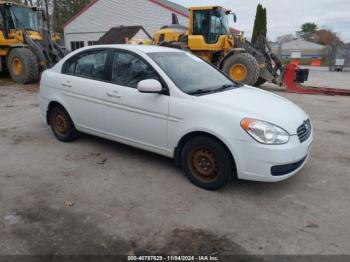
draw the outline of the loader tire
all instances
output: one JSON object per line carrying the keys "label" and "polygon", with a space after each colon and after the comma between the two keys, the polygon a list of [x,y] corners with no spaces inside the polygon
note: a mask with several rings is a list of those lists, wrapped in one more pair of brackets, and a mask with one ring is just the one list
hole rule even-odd
{"label": "loader tire", "polygon": [[249,85],[253,85],[257,82],[259,77],[260,71],[259,65],[256,59],[251,55],[247,53],[241,53],[239,54],[234,54],[227,58],[224,62],[222,68],[223,71],[235,81],[240,83]]}
{"label": "loader tire", "polygon": [[39,67],[37,59],[33,53],[29,49],[25,48],[14,48],[10,53],[7,60],[7,66],[10,73],[12,79],[16,82],[20,84],[28,84],[33,83],[38,81],[39,75]]}
{"label": "loader tire", "polygon": [[265,83],[266,83],[266,80],[260,77],[259,77],[257,81],[254,85],[255,87],[259,87]]}

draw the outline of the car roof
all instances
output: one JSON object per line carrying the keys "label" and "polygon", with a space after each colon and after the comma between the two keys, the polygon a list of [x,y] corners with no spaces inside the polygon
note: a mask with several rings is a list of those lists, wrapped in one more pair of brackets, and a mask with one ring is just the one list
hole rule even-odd
{"label": "car roof", "polygon": [[151,45],[138,45],[118,44],[113,44],[111,45],[97,45],[86,47],[78,50],[80,50],[80,51],[97,48],[115,48],[128,50],[133,51],[139,51],[145,53],[167,52],[182,52],[182,51],[177,49],[164,47],[157,46]]}

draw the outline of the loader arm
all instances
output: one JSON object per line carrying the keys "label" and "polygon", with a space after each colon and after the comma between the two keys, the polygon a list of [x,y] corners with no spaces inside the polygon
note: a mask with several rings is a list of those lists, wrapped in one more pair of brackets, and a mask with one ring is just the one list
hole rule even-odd
{"label": "loader arm", "polygon": [[23,31],[23,33],[24,43],[28,45],[29,48],[37,58],[38,61],[40,66],[44,68],[42,69],[46,69],[48,68],[47,63],[51,64],[52,62],[50,58],[45,52],[44,48],[37,42],[31,39],[27,32],[25,31]]}
{"label": "loader arm", "polygon": [[40,66],[44,69],[50,68],[55,65],[58,61],[64,57],[65,55],[64,51],[53,41],[48,31],[44,30],[42,33],[43,40],[41,41],[34,41],[29,35],[26,31],[23,31],[23,35],[25,44],[27,44],[31,51],[34,53],[38,60]]}

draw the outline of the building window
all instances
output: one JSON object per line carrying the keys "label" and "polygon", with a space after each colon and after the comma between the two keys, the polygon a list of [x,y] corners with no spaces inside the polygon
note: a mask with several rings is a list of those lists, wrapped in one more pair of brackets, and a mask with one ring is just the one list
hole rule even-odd
{"label": "building window", "polygon": [[97,41],[88,41],[88,46],[93,46],[97,44]]}
{"label": "building window", "polygon": [[84,42],[82,41],[72,41],[71,44],[71,51],[77,50],[78,49],[84,47]]}

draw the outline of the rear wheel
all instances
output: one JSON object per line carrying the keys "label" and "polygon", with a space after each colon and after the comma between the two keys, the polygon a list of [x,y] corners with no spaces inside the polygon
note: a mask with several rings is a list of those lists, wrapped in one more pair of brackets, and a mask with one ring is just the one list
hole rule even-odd
{"label": "rear wheel", "polygon": [[39,67],[38,62],[35,56],[29,49],[25,48],[14,48],[10,53],[7,60],[7,66],[10,73],[12,79],[16,82],[22,84],[29,84],[38,81],[39,75]]}
{"label": "rear wheel", "polygon": [[239,54],[234,54],[227,58],[226,59],[222,67],[222,70],[234,80],[240,83],[249,85],[253,85],[257,82],[260,73],[260,69],[257,60],[251,55],[247,53],[243,53]]}
{"label": "rear wheel", "polygon": [[55,106],[50,112],[50,124],[53,132],[57,139],[63,142],[69,142],[73,141],[78,137],[78,133],[69,115],[65,109],[61,106]]}
{"label": "rear wheel", "polygon": [[211,137],[200,136],[192,139],[185,145],[181,153],[181,165],[190,181],[194,184],[202,188],[209,190],[216,190],[225,186],[233,175],[235,171],[233,161],[229,153],[221,143]]}

